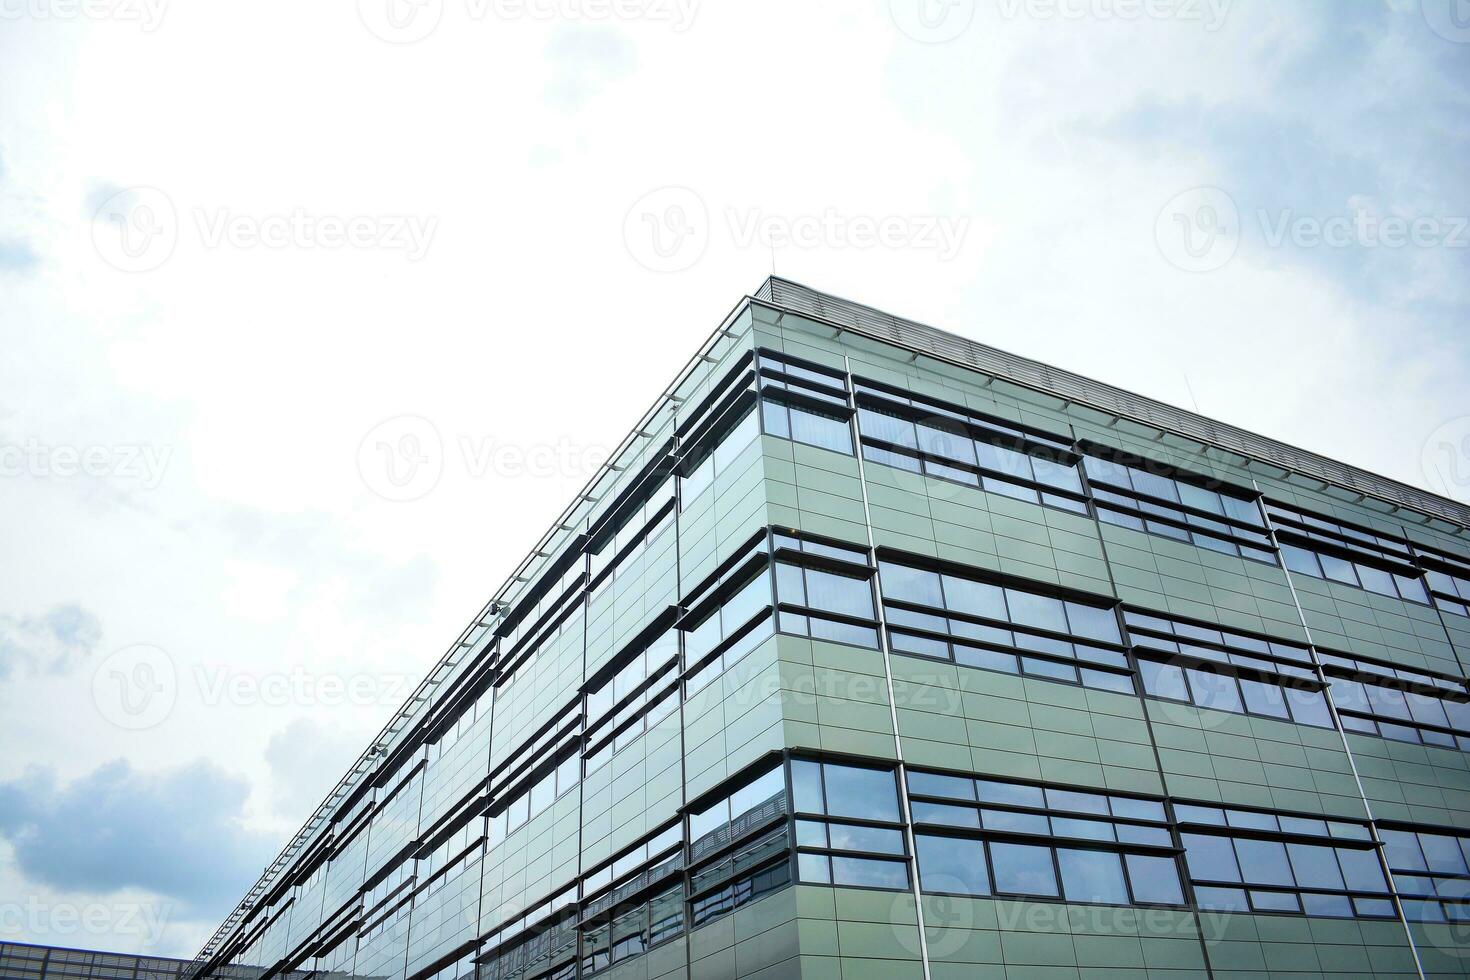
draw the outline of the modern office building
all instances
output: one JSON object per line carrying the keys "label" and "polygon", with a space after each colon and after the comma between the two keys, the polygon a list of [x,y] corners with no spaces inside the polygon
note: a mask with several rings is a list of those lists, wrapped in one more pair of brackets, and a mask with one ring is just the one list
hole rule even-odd
{"label": "modern office building", "polygon": [[200,953],[201,977],[232,967],[393,980],[801,977],[897,980],[1061,978],[1464,977],[1470,965],[1470,507],[1033,361],[775,278],[739,302],[594,481],[565,512]]}

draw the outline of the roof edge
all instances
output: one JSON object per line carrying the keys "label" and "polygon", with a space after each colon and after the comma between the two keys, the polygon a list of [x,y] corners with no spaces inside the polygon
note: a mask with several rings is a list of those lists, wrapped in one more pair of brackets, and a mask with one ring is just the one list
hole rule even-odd
{"label": "roof edge", "polygon": [[980,343],[942,329],[913,321],[773,275],[767,278],[753,297],[773,306],[866,336],[1140,423],[1226,450],[1403,509],[1470,529],[1470,506],[1422,489],[1079,374]]}

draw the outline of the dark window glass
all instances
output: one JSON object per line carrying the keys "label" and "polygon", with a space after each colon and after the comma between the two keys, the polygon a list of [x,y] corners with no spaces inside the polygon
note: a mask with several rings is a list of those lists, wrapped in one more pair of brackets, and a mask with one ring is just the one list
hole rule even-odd
{"label": "dark window glass", "polygon": [[1193,702],[1201,707],[1241,714],[1244,710],[1234,677],[1196,668],[1190,668],[1186,671],[1193,694]]}
{"label": "dark window glass", "polygon": [[1291,866],[1298,884],[1304,887],[1331,889],[1340,889],[1345,887],[1333,848],[1314,845],[1291,843],[1288,847]]}
{"label": "dark window glass", "polygon": [[1011,620],[1017,624],[1041,628],[1061,633],[1067,633],[1067,626],[1063,604],[1060,600],[1015,589],[1007,588],[1006,593]]}
{"label": "dark window glass", "polygon": [[915,794],[936,796],[953,799],[975,800],[974,781],[966,777],[953,776],[920,772],[911,772],[908,776],[910,791]]}
{"label": "dark window glass", "polygon": [[1284,846],[1281,842],[1240,838],[1233,842],[1244,882],[1256,884],[1291,886],[1294,882]]}
{"label": "dark window glass", "polygon": [[1071,633],[1086,638],[1108,642],[1121,643],[1116,617],[1111,609],[1105,609],[1073,602],[1066,602],[1065,606]]}
{"label": "dark window glass", "polygon": [[853,453],[851,431],[847,421],[791,405],[790,410],[791,438],[799,442],[849,455]]}
{"label": "dark window glass", "polygon": [[897,829],[871,827],[838,823],[828,825],[829,839],[831,849],[861,851],[876,853],[902,854],[904,850],[902,833]]}
{"label": "dark window glass", "polygon": [[1356,568],[1363,588],[1387,596],[1397,597],[1398,593],[1394,581],[1394,577],[1386,571],[1368,565],[1358,564]]}
{"label": "dark window glass", "polygon": [[1418,837],[1429,870],[1435,873],[1461,875],[1467,874],[1466,862],[1457,840],[1451,837],[1421,832]]}
{"label": "dark window glass", "polygon": [[1050,832],[1048,817],[1042,815],[985,809],[981,811],[983,826],[989,830],[1003,832],[1046,835]]}
{"label": "dark window glass", "polygon": [[1031,480],[1033,476],[1030,459],[1026,454],[986,442],[980,441],[975,444],[979,455],[979,465],[1019,479]]}
{"label": "dark window glass", "polygon": [[898,808],[894,777],[891,772],[829,764],[824,765],[827,814],[865,819],[898,821]]}
{"label": "dark window glass", "polygon": [[1297,912],[1301,910],[1296,893],[1250,891],[1250,903],[1256,910],[1265,911]]}
{"label": "dark window glass", "polygon": [[904,862],[849,857],[834,855],[831,859],[833,884],[840,885],[893,889],[904,889],[910,887]]}
{"label": "dark window glass", "polygon": [[783,563],[776,563],[777,596],[781,602],[799,605],[807,605],[804,577],[801,568]]}
{"label": "dark window glass", "polygon": [[1326,728],[1333,728],[1330,712],[1320,691],[1291,687],[1285,687],[1284,692],[1294,720],[1298,723]]}
{"label": "dark window glass", "polygon": [[1119,855],[1113,852],[1059,848],[1057,854],[1065,897],[1068,901],[1113,904],[1128,904],[1128,896]]}
{"label": "dark window glass", "polygon": [[873,618],[874,610],[871,588],[867,580],[838,575],[817,569],[806,569],[806,580],[808,596],[807,604],[815,608],[863,618]]}
{"label": "dark window glass", "polygon": [[1141,659],[1138,663],[1146,694],[1153,696],[1185,701],[1189,699],[1183,672],[1179,667]]}
{"label": "dark window glass", "polygon": [[1240,677],[1239,682],[1246,707],[1250,712],[1284,719],[1289,717],[1282,689],[1276,685]]}
{"label": "dark window glass", "polygon": [[1220,911],[1249,911],[1249,907],[1244,889],[1213,887],[1195,887],[1195,894],[1198,905],[1202,908]]}
{"label": "dark window glass", "polygon": [[1005,893],[1056,897],[1058,892],[1052,861],[1051,849],[1047,847],[1006,843],[991,843],[990,851],[997,892]]}
{"label": "dark window glass", "polygon": [[792,780],[795,811],[818,813],[823,812],[821,784],[821,767],[819,763],[805,760],[794,760],[791,764]]}
{"label": "dark window glass", "polygon": [[1054,487],[1078,493],[1082,492],[1080,477],[1075,467],[1038,457],[1032,457],[1030,461],[1037,481]]}
{"label": "dark window glass", "polygon": [[984,780],[976,780],[976,786],[980,802],[1004,805],[1022,806],[1040,808],[1044,806],[1042,789],[1038,787]]}
{"label": "dark window glass", "polygon": [[1198,880],[1238,882],[1242,879],[1229,838],[1210,835],[1182,834],[1181,839],[1186,852],[1186,861],[1191,877]]}
{"label": "dark window glass", "polygon": [[1329,554],[1318,554],[1317,558],[1321,565],[1324,574],[1326,578],[1354,586],[1358,585],[1358,579],[1353,563]]}
{"label": "dark window glass", "polygon": [[976,616],[1004,621],[1008,618],[1005,603],[1003,589],[997,586],[947,575],[943,575],[944,602],[949,609]]}
{"label": "dark window glass", "polygon": [[984,845],[978,840],[920,835],[916,839],[921,887],[926,891],[959,893],[973,895],[989,895],[990,889]]}
{"label": "dark window glass", "polygon": [[1297,572],[1320,578],[1323,575],[1316,556],[1313,552],[1288,544],[1282,544],[1280,548],[1281,554],[1286,566],[1290,571]]}
{"label": "dark window glass", "polygon": [[1138,467],[1130,467],[1130,473],[1134,489],[1142,493],[1179,503],[1179,493],[1175,481],[1166,477],[1152,473]]}
{"label": "dark window glass", "polygon": [[737,820],[746,813],[759,807],[775,797],[784,797],[785,781],[784,771],[778,766],[731,795],[730,802],[731,820]]}
{"label": "dark window glass", "polygon": [[916,425],[919,447],[925,453],[973,465],[977,464],[973,440],[957,426],[921,422]]}
{"label": "dark window glass", "polygon": [[859,426],[862,435],[911,448],[917,448],[914,426],[910,420],[901,418],[882,411],[863,407],[858,410]]}
{"label": "dark window glass", "polygon": [[1125,858],[1135,900],[1142,903],[1179,905],[1183,903],[1183,895],[1174,858],[1129,854]]}
{"label": "dark window glass", "polygon": [[1386,891],[1386,885],[1378,857],[1375,852],[1368,850],[1355,850],[1341,848],[1336,850],[1338,861],[1341,868],[1346,886],[1349,890],[1360,891]]}
{"label": "dark window glass", "polygon": [[916,801],[911,805],[914,822],[939,824],[960,827],[979,828],[979,812],[971,807]]}
{"label": "dark window glass", "polygon": [[943,602],[940,589],[940,577],[937,573],[884,562],[880,572],[883,593],[886,598],[902,600],[942,608]]}
{"label": "dark window glass", "polygon": [[825,855],[806,853],[799,853],[798,858],[798,871],[801,881],[826,884],[831,882],[830,859]]}
{"label": "dark window glass", "polygon": [[1347,896],[1306,893],[1301,896],[1305,913],[1310,916],[1339,917],[1347,918],[1353,916],[1353,905]]}

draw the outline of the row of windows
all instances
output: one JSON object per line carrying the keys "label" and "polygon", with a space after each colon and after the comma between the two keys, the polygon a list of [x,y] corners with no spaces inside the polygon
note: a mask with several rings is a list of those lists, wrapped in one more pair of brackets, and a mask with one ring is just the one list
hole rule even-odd
{"label": "row of windows", "polygon": [[[961,837],[919,832],[916,837],[921,884],[926,890],[974,895],[1005,894],[1060,898],[1070,901],[1116,904],[1184,904],[1176,863],[1171,856],[1127,850],[1131,847],[1173,848],[1163,803],[1152,800],[989,779],[912,771],[907,774],[915,828],[962,830],[976,836]],[[1071,847],[1012,840],[1023,836],[1093,842],[1093,846]],[[1117,850],[1097,846],[1117,844]]]}
{"label": "row of windows", "polygon": [[[1284,912],[1333,917],[1389,917],[1395,914],[1390,901],[1380,896],[1388,890],[1369,827],[1359,823],[1217,807],[1175,804],[1175,816],[1181,824],[1218,828],[1211,833],[1181,832],[1186,862],[1199,907],[1223,911]],[[1301,838],[1319,838],[1320,844]]]}
{"label": "row of windows", "polygon": [[925,834],[916,835],[920,883],[925,892],[1055,898],[1071,902],[1129,905],[1183,905],[1184,899],[1174,859],[1155,855]]}
{"label": "row of windows", "polygon": [[1098,510],[1098,520],[1180,540],[1211,550],[1273,564],[1277,563],[1260,509],[1253,498],[1214,491],[1146,468],[1095,455],[1083,456],[1083,463]]}
{"label": "row of windows", "polygon": [[1283,542],[1281,548],[1283,560],[1288,570],[1321,579],[1330,580],[1387,596],[1403,599],[1422,604],[1429,604],[1429,598],[1421,579],[1393,572],[1359,561],[1351,561],[1330,553],[1313,551],[1303,547]]}
{"label": "row of windows", "polygon": [[1344,729],[1396,740],[1470,751],[1470,703],[1419,692],[1388,687],[1366,681],[1330,676],[1329,683]]}
{"label": "row of windows", "polygon": [[1322,691],[1283,683],[1252,679],[1203,668],[1187,667],[1140,658],[1138,666],[1145,693],[1153,697],[1189,703],[1203,708],[1289,720],[1299,724],[1328,728],[1335,727]]}
{"label": "row of windows", "polygon": [[1279,640],[1261,638],[1218,627],[1198,624],[1155,613],[1147,614],[1127,609],[1124,619],[1135,647],[1145,646],[1151,650],[1185,655],[1198,659],[1308,679],[1315,679],[1310,651],[1304,646]]}
{"label": "row of windows", "polygon": [[1087,511],[1081,479],[1068,453],[1024,442],[1018,438],[985,428],[978,437],[964,425],[949,418],[912,417],[905,411],[869,398],[871,404],[858,407],[858,422],[866,460],[963,484],[1035,503],[1042,503],[1086,515]]}
{"label": "row of windows", "polygon": [[[1122,645],[1115,613],[1109,608],[1058,598],[1012,586],[1003,586],[886,561],[880,563],[880,576],[891,649],[897,652],[951,660],[966,666],[1031,675],[1130,694],[1135,693],[1124,651],[1097,645],[1102,643]],[[942,616],[928,610],[939,610],[956,615]]]}
{"label": "row of windows", "polygon": [[1413,553],[1406,539],[1400,536],[1385,534],[1320,516],[1283,503],[1267,501],[1266,510],[1273,523],[1280,530],[1315,543],[1343,550],[1375,560],[1389,559],[1404,564],[1413,564]]}
{"label": "row of windows", "polygon": [[1456,556],[1417,545],[1415,550],[1425,571],[1425,577],[1435,605],[1439,609],[1463,617],[1470,617],[1470,558]]}
{"label": "row of windows", "polygon": [[1422,921],[1470,922],[1470,837],[1383,828],[1379,831],[1397,891],[1405,897],[1402,902],[1407,917]]}
{"label": "row of windows", "polygon": [[810,883],[901,890],[910,888],[896,782],[893,771],[797,759],[790,764],[794,811],[809,818],[796,820],[799,878]]}
{"label": "row of windows", "polygon": [[829,411],[768,398],[764,398],[761,403],[764,432],[769,435],[848,455],[853,455],[852,435],[846,414],[838,411]]}

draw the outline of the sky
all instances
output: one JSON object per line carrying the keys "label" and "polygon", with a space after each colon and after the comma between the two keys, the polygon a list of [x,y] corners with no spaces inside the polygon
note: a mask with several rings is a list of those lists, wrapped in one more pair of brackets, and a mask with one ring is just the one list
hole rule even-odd
{"label": "sky", "polygon": [[1470,501],[1470,10],[1462,0],[878,0],[797,4],[749,0],[255,0],[0,0],[0,536],[9,557],[0,567],[0,938],[189,957],[727,311],[771,272],[1137,391],[1439,493]]}

